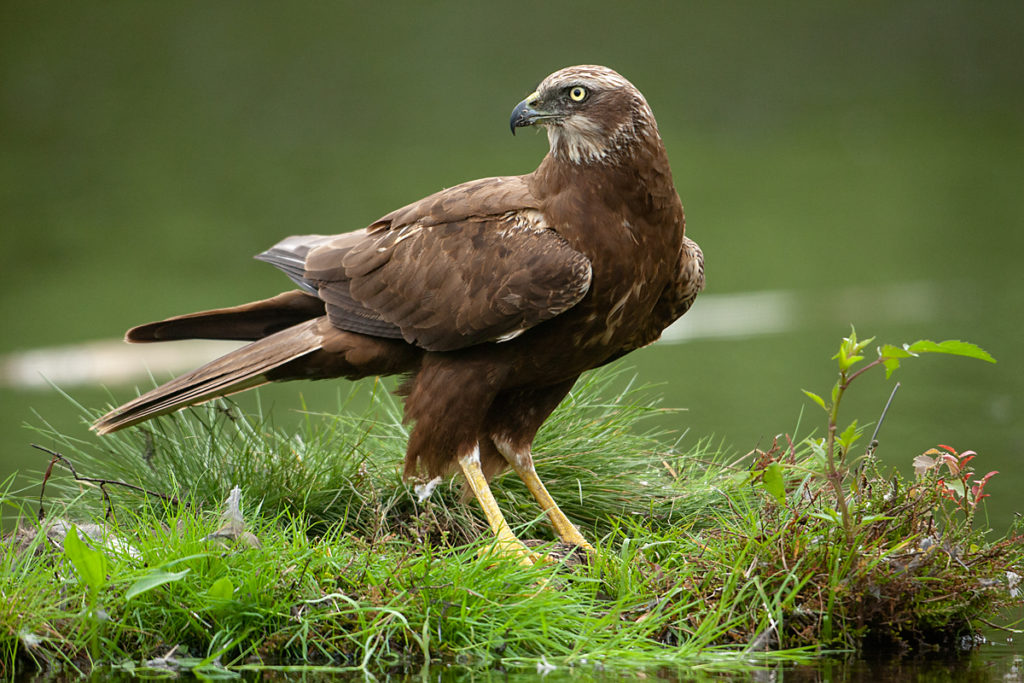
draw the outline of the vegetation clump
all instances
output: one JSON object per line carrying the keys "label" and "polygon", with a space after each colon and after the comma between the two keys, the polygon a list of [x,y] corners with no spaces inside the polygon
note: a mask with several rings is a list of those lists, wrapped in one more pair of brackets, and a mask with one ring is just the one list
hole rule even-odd
{"label": "vegetation clump", "polygon": [[376,671],[442,662],[511,669],[674,667],[717,669],[789,661],[832,651],[962,649],[1003,607],[1018,604],[1024,544],[1019,524],[998,540],[978,524],[987,482],[997,473],[974,469],[983,456],[944,445],[905,458],[912,475],[889,471],[874,459],[874,440],[855,458],[861,427],[840,427],[838,405],[854,380],[875,366],[894,372],[901,361],[922,353],[948,353],[992,360],[983,350],[961,341],[878,347],[878,359],[864,362],[865,342],[850,334],[835,357],[840,375],[828,399],[807,393],[826,413],[824,437],[779,437],[770,447],[731,461],[703,441],[674,443],[643,420],[664,411],[633,387],[609,396],[607,374],[595,374],[568,399],[541,432],[536,449],[545,480],[568,514],[600,541],[589,559],[559,548],[513,476],[502,482],[500,504],[519,532],[536,538],[553,561],[528,568],[490,555],[491,540],[475,506],[460,504],[458,487],[444,483],[435,490],[399,479],[405,431],[389,397],[380,391],[366,414],[309,415],[298,431],[277,430],[267,417],[245,415],[223,401],[98,441],[81,441],[44,425],[52,458],[38,503],[6,484],[0,502],[21,514],[18,528],[0,547],[0,673],[28,667],[88,670],[98,666],[147,674],[281,668]]}

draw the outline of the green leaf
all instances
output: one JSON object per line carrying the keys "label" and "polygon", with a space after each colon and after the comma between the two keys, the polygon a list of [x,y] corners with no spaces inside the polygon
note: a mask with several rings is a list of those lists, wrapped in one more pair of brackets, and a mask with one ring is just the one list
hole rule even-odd
{"label": "green leaf", "polygon": [[754,472],[743,470],[727,476],[727,480],[737,487],[749,484],[754,480],[756,473]]}
{"label": "green leaf", "polygon": [[948,340],[938,343],[927,340],[918,340],[905,348],[912,354],[925,353],[942,353],[979,359],[988,362],[995,363],[996,361],[988,352],[974,344],[958,340]]}
{"label": "green leaf", "polygon": [[845,453],[854,444],[859,437],[857,420],[854,420],[838,437],[843,450]]}
{"label": "green leaf", "polygon": [[892,516],[881,514],[868,514],[863,517],[862,522],[865,524],[870,524],[875,522],[884,521],[889,521],[897,518]]}
{"label": "green leaf", "polygon": [[65,536],[64,545],[64,552],[74,566],[80,578],[87,586],[92,593],[96,593],[106,584],[107,558],[105,554],[89,546],[80,539],[76,526],[72,525]]}
{"label": "green leaf", "polygon": [[782,465],[777,462],[773,462],[765,468],[762,479],[762,483],[765,490],[781,505],[785,505],[785,485],[782,473]]}
{"label": "green leaf", "polygon": [[825,458],[825,439],[821,438],[816,439],[812,438],[807,438],[805,442],[815,455],[819,458]]}
{"label": "green leaf", "polygon": [[833,358],[833,359],[838,361],[838,365],[841,372],[845,372],[849,368],[850,364],[849,354],[846,341],[844,340],[843,344],[841,344],[839,351]]}
{"label": "green leaf", "polygon": [[865,358],[860,353],[864,348],[874,340],[874,337],[861,341],[857,340],[855,329],[851,328],[851,333],[849,337],[843,339],[841,343],[837,354],[832,358],[838,361],[840,372],[845,373],[848,369]]}
{"label": "green leaf", "polygon": [[867,339],[859,342],[855,342],[852,347],[854,353],[859,353],[870,344],[874,341],[875,337],[871,337]]}
{"label": "green leaf", "polygon": [[912,357],[914,355],[905,348],[889,344],[884,344],[878,351],[880,357],[883,358],[897,358],[895,359]]}
{"label": "green leaf", "polygon": [[827,411],[828,409],[825,402],[823,398],[816,394],[807,390],[802,390],[804,394],[810,398],[816,403],[823,409]]}
{"label": "green leaf", "polygon": [[974,344],[957,340],[949,340],[937,343],[929,340],[920,340],[910,344],[906,344],[901,347],[889,344],[884,345],[878,350],[879,356],[885,366],[887,380],[900,366],[900,359],[914,357],[924,353],[943,353],[980,359],[989,362],[995,363],[996,361],[990,354]]}
{"label": "green leaf", "polygon": [[838,524],[843,520],[840,514],[836,509],[826,508],[819,512],[811,512],[807,513],[809,517],[820,519]]}
{"label": "green leaf", "polygon": [[912,357],[914,355],[904,348],[889,344],[887,344],[878,349],[878,354],[886,370],[886,379],[890,378],[895,371],[900,367],[900,359]]}
{"label": "green leaf", "polygon": [[232,598],[234,589],[233,585],[227,577],[222,577],[213,582],[213,583],[206,592],[207,597],[216,601],[226,601]]}
{"label": "green leaf", "polygon": [[179,580],[189,573],[191,569],[186,569],[179,572],[169,572],[157,569],[138,580],[126,591],[125,598],[127,600],[167,583]]}

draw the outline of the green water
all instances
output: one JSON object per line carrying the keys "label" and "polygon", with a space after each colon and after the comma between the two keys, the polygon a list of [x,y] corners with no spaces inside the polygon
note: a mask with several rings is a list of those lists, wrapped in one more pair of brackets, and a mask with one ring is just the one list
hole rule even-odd
{"label": "green water", "polygon": [[[881,433],[881,457],[908,470],[911,457],[940,442],[979,452],[978,469],[1001,471],[990,483],[992,524],[1002,529],[1020,506],[1024,364],[1020,354],[1024,285],[1019,263],[1024,243],[1024,5],[1018,2],[921,2],[898,3],[704,3],[518,3],[511,5],[440,3],[319,4],[227,3],[5,3],[0,24],[0,331],[0,353],[117,337],[129,326],[149,319],[269,296],[288,286],[283,276],[249,258],[287,234],[348,231],[427,193],[476,177],[531,171],[547,148],[543,135],[508,136],[507,113],[547,73],[571,63],[603,63],[618,69],[643,91],[655,110],[687,212],[689,233],[707,253],[708,302],[741,293],[781,292],[787,308],[769,324],[749,312],[729,322],[729,334],[646,348],[622,361],[683,412],[665,420],[689,440],[711,436],[738,454],[769,445],[775,435],[800,430],[804,435],[822,422],[799,390],[828,391],[834,347],[850,327],[886,342],[957,338],[974,341],[1000,359],[996,366],[954,358],[924,358],[900,371],[901,389]],[[52,391],[3,388],[0,393],[1,472],[44,466],[21,425],[36,411],[65,432],[85,431],[66,402]],[[338,387],[306,384],[273,388],[263,399],[284,415],[301,405],[333,407]],[[867,376],[844,407],[847,418],[875,421],[892,384]],[[95,386],[66,387],[87,406],[106,404],[108,394]],[[128,398],[129,387],[111,386],[116,399]]]}

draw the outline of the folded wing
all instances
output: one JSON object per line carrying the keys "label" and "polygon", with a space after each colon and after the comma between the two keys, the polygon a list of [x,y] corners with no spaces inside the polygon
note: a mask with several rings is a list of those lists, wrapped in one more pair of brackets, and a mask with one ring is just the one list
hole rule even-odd
{"label": "folded wing", "polygon": [[258,257],[281,268],[304,289],[324,300],[329,321],[339,329],[387,338],[399,338],[429,351],[449,351],[487,342],[503,342],[571,308],[582,299],[590,287],[591,263],[548,225],[520,177],[502,177],[476,181],[445,190],[390,214],[365,229],[335,237],[310,236],[289,238]]}

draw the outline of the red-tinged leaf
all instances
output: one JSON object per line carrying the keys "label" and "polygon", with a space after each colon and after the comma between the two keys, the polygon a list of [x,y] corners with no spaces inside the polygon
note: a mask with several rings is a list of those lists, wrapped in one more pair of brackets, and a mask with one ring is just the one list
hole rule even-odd
{"label": "red-tinged leaf", "polygon": [[956,480],[948,481],[944,479],[940,481],[945,491],[952,495],[948,496],[954,500],[958,500],[964,497],[967,492],[967,490],[962,481]]}
{"label": "red-tinged leaf", "polygon": [[979,480],[976,480],[971,488],[972,499],[970,504],[972,508],[976,506],[979,501],[985,497],[989,497],[991,495],[983,493],[985,485],[990,477],[998,473],[998,471],[991,471]]}
{"label": "red-tinged leaf", "polygon": [[998,471],[991,471],[982,477],[980,480],[976,480],[971,488],[972,496],[976,504],[980,499],[991,495],[983,493],[985,485],[990,478],[996,474],[998,474]]}

